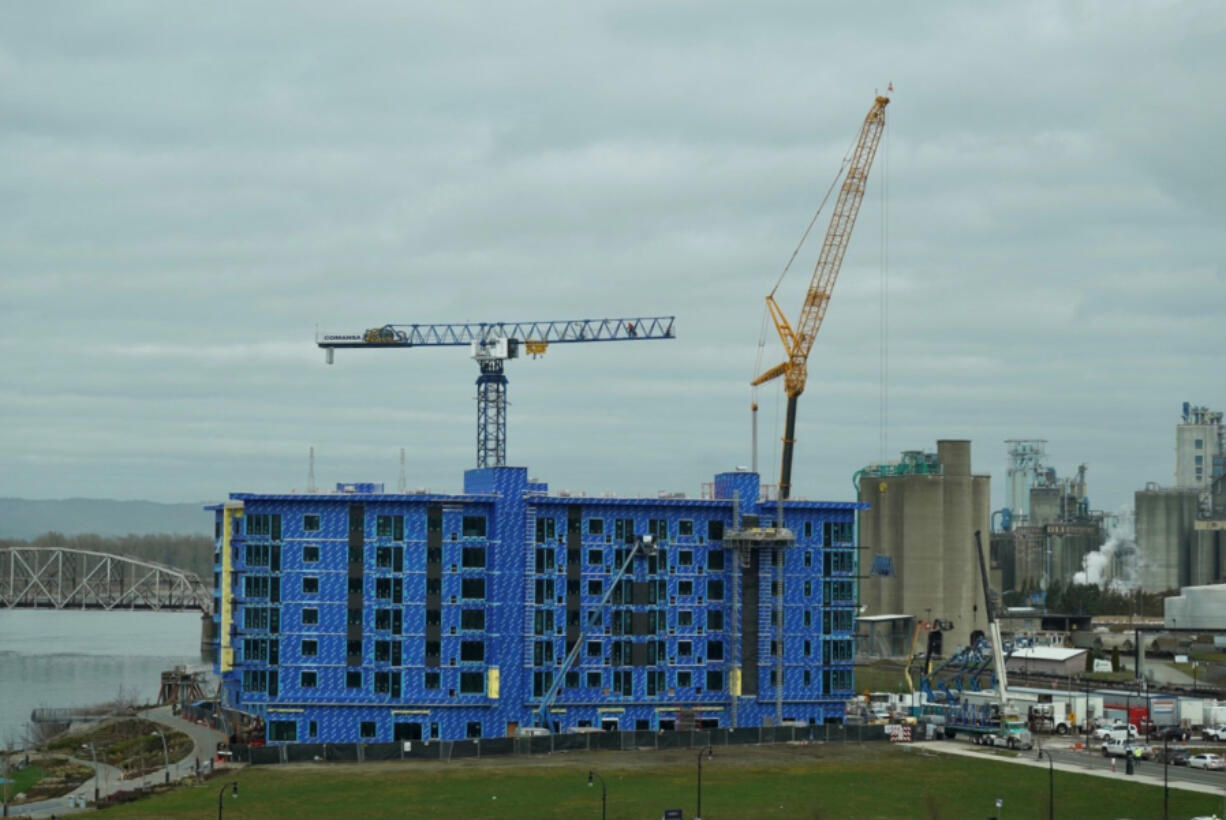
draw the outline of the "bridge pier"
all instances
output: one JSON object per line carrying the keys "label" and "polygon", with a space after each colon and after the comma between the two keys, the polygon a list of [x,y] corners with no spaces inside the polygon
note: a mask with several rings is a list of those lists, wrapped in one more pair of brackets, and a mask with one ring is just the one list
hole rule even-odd
{"label": "bridge pier", "polygon": [[210,613],[203,613],[201,617],[201,641],[200,648],[202,660],[211,664],[216,661],[217,653],[217,626]]}

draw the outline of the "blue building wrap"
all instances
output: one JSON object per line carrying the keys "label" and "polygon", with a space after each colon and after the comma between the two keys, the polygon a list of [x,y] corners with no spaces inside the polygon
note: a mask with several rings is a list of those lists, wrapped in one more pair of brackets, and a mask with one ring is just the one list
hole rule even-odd
{"label": "blue building wrap", "polygon": [[[467,470],[462,494],[388,493],[372,484],[339,485],[336,492],[276,495],[236,493],[216,507],[218,658],[224,705],[264,719],[268,742],[374,742],[507,736],[530,724],[557,673],[565,676],[547,717],[554,732],[583,727],[660,730],[840,721],[852,692],[858,558],[854,538],[855,502],[784,501],[782,523],[796,535],[790,546],[749,551],[726,544],[745,527],[774,525],[778,505],[761,499],[758,474],[740,471],[715,476],[713,498],[618,498],[554,495],[517,466]],[[653,536],[655,554],[638,552],[605,607],[600,604],[634,544],[645,535]],[[574,644],[581,644],[574,664],[561,668]]]}

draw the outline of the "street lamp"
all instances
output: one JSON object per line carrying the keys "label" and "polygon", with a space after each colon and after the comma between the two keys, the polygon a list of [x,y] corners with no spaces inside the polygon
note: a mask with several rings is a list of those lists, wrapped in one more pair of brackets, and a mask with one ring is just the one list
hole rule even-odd
{"label": "street lamp", "polygon": [[93,742],[86,744],[82,744],[81,748],[89,747],[93,759],[94,775],[94,801],[96,806],[99,800],[99,777],[98,766],[96,756],[96,750]]}
{"label": "street lamp", "polygon": [[608,796],[608,789],[604,788],[604,778],[592,771],[587,771],[587,789],[597,784],[592,782],[592,777],[601,782],[601,820],[604,820],[604,801]]}
{"label": "street lamp", "polygon": [[1169,736],[1164,736],[1164,750],[1163,754],[1164,768],[1164,791],[1163,814],[1163,820],[1168,820],[1169,816]]}
{"label": "street lamp", "polygon": [[698,753],[697,760],[697,804],[695,820],[702,820],[702,766],[704,755],[709,760],[713,755],[713,750],[709,745],[705,750]]}
{"label": "street lamp", "polygon": [[218,811],[217,816],[218,820],[222,820],[224,794],[227,787],[232,788],[232,797],[236,798],[238,794],[238,785],[237,780],[221,787],[218,798]]}
{"label": "street lamp", "polygon": [[[1054,771],[1052,755],[1050,749],[1047,752],[1047,761],[1049,765],[1049,820],[1054,820]],[[1043,757],[1043,751],[1040,747],[1038,757],[1041,761]]]}
{"label": "street lamp", "polygon": [[168,746],[166,738],[164,734],[160,728],[155,727],[151,734],[155,734],[161,737],[164,750],[165,766],[165,782],[170,783],[170,764],[168,752]]}

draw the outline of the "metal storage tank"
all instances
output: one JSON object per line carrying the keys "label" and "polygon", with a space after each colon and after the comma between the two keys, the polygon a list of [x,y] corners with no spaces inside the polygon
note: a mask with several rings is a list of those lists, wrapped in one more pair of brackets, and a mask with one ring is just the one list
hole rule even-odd
{"label": "metal storage tank", "polygon": [[990,477],[972,474],[970,441],[962,440],[939,440],[936,456],[915,457],[915,453],[905,453],[899,463],[871,465],[858,474],[859,500],[871,506],[860,513],[860,543],[865,546],[864,565],[877,564],[876,556],[887,557],[894,570],[892,575],[874,574],[862,581],[861,600],[865,615],[908,614],[919,620],[952,620],[955,629],[945,636],[949,646],[968,643],[972,631],[986,628],[974,541],[974,530],[982,531],[986,558],[989,547],[990,521]]}
{"label": "metal storage tank", "polygon": [[1164,602],[1164,626],[1173,629],[1194,629],[1217,630],[1226,629],[1226,584],[1184,587],[1179,595],[1166,598]]}

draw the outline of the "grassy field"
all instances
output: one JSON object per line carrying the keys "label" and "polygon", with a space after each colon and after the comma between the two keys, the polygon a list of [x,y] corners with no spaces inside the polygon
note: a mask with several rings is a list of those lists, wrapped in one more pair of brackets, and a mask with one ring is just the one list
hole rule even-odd
{"label": "grassy field", "polygon": [[[871,691],[878,692],[904,692],[908,691],[900,662],[883,662],[881,663],[856,665],[854,671],[854,684],[857,692]],[[914,683],[918,683],[918,679],[914,679]]]}
{"label": "grassy field", "polygon": [[[589,768],[601,774],[608,787],[608,818],[659,817],[665,808],[683,808],[686,818],[695,816],[696,751],[596,753],[461,761],[252,767],[198,785],[123,805],[92,815],[105,818],[196,818],[214,813],[219,790],[232,780],[239,782],[239,795],[233,799],[226,788],[225,818],[247,818],[579,818],[600,816],[600,785],[587,786]],[[877,743],[865,744],[718,748],[703,767],[703,817],[712,820],[723,818],[947,818],[986,817],[996,814],[995,799],[1003,799],[1003,816],[1013,820],[1047,817],[1048,773],[1041,769],[991,760],[938,755],[916,747],[908,749]],[[1071,773],[1055,772],[1056,817],[1083,818],[1162,817],[1162,788]],[[1221,796],[1171,790],[1171,817],[1205,816],[1222,807]]]}
{"label": "grassy field", "polygon": [[49,770],[37,764],[33,764],[18,772],[10,771],[9,777],[13,782],[4,786],[7,795],[10,800],[17,794],[28,792],[31,787],[49,774]]}
{"label": "grassy field", "polygon": [[[10,801],[15,803],[32,802],[67,793],[93,775],[92,769],[60,758],[42,758],[31,761],[31,765],[20,771],[10,771],[9,777],[15,781],[7,786],[7,794]],[[25,794],[24,798],[19,801],[15,797],[19,794]]]}

